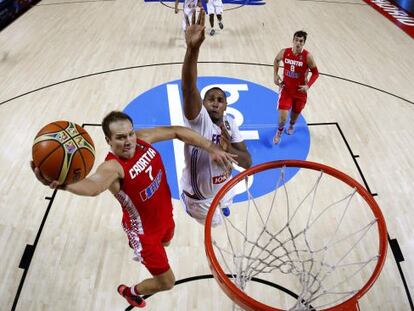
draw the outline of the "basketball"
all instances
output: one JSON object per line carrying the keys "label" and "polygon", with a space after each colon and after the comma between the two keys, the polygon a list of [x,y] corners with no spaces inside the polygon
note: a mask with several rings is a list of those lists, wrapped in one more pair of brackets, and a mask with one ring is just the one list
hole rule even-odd
{"label": "basketball", "polygon": [[80,125],[67,121],[57,121],[46,125],[38,132],[34,140],[32,148],[32,156],[34,164],[40,171],[43,176],[49,181],[57,180],[66,185],[79,181],[86,177],[91,170],[93,166],[95,158],[95,151],[94,144],[89,134]]}

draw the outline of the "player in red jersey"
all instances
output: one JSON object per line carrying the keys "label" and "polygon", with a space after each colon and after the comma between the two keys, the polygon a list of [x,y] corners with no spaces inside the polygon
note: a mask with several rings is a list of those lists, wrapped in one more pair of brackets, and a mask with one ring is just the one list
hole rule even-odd
{"label": "player in red jersey", "polygon": [[[294,131],[294,127],[295,123],[306,103],[307,99],[307,91],[318,78],[319,73],[313,57],[308,51],[303,48],[307,37],[307,33],[303,31],[296,31],[293,37],[293,48],[282,49],[277,55],[274,61],[274,82],[280,89],[278,105],[279,120],[278,129],[273,139],[274,145],[280,142],[287,118],[289,110],[291,110],[290,119],[290,124],[286,131],[287,135],[292,135]],[[278,74],[279,68],[279,63],[283,60],[283,81]],[[310,70],[312,74],[308,82],[307,75]]]}
{"label": "player in red jersey", "polygon": [[219,147],[190,129],[179,126],[171,126],[145,129],[134,131],[132,119],[127,115],[118,111],[113,111],[104,118],[102,125],[106,140],[111,149],[103,163],[99,166],[94,174],[76,183],[64,186],[60,185],[58,181],[48,182],[40,173],[31,161],[32,168],[38,180],[52,188],[60,188],[75,194],[85,196],[95,196],[106,190],[111,191],[121,205],[123,213],[122,224],[134,253],[134,258],[144,264],[153,277],[145,280],[131,287],[120,285],[117,291],[134,307],[145,307],[145,302],[140,295],[147,295],[170,289],[174,286],[175,278],[169,265],[168,260],[164,247],[170,243],[174,233],[174,224],[170,190],[166,179],[166,175],[163,163],[159,153],[151,144],[157,142],[177,138],[188,144],[195,145],[208,151],[212,160],[226,167],[235,161],[236,156],[225,152]]}

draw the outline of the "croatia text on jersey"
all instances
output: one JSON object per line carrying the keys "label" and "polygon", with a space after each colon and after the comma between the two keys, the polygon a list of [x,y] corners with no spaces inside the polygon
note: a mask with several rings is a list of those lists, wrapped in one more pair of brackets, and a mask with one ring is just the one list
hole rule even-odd
{"label": "croatia text on jersey", "polygon": [[303,61],[292,60],[287,58],[285,60],[285,64],[301,67],[303,66]]}
{"label": "croatia text on jersey", "polygon": [[289,77],[292,78],[296,79],[300,77],[300,73],[296,72],[295,71],[295,67],[302,67],[304,63],[303,61],[292,60],[287,58],[286,58],[284,62],[285,62],[285,70],[284,74]]}
{"label": "croatia text on jersey", "polygon": [[156,152],[153,148],[148,148],[148,150],[140,157],[129,171],[131,178],[132,179],[136,178],[139,174],[147,169],[150,164],[151,160],[156,156]]}

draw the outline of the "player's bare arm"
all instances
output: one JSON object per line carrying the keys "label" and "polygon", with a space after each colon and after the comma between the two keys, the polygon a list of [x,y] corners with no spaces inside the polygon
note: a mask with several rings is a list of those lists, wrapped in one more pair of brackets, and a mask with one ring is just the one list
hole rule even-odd
{"label": "player's bare arm", "polygon": [[300,85],[299,87],[299,91],[306,93],[319,76],[319,73],[316,64],[312,55],[310,54],[312,53],[308,53],[307,60],[308,67],[311,73],[311,75],[309,79],[309,81],[307,81],[305,85]]}
{"label": "player's bare arm", "polygon": [[184,100],[184,115],[189,120],[195,119],[199,114],[202,107],[202,100],[196,84],[197,80],[197,64],[200,47],[205,38],[205,13],[203,9],[201,9],[196,22],[196,14],[192,14],[192,21],[189,21],[186,17],[187,29],[186,27],[185,37],[187,48],[182,69],[182,89]]}
{"label": "player's bare arm", "polygon": [[229,134],[224,125],[221,125],[221,131],[222,131],[220,139],[220,146],[226,151],[237,155],[238,163],[239,161],[238,165],[246,169],[250,167],[252,163],[251,156],[244,142],[235,143],[231,143],[231,139]]}
{"label": "player's bare arm", "polygon": [[44,178],[41,174],[39,169],[35,167],[33,162],[31,162],[31,166],[34,173],[37,179],[43,184],[48,186],[53,189],[58,188],[65,190],[78,195],[85,196],[95,196],[103,192],[108,189],[117,181],[121,178],[123,178],[123,170],[119,163],[112,160],[103,162],[98,168],[95,173],[80,181],[69,185],[64,186],[58,181],[49,181]]}
{"label": "player's bare arm", "polygon": [[252,163],[251,156],[244,142],[241,142],[237,143],[231,143],[228,151],[232,154],[236,154],[237,156],[238,161],[238,165],[246,169],[250,167],[251,167]]}
{"label": "player's bare arm", "polygon": [[237,154],[232,154],[221,149],[210,141],[191,129],[181,126],[165,126],[167,127],[162,127],[138,130],[136,134],[138,138],[145,141],[150,144],[162,141],[174,139],[178,139],[187,144],[193,145],[203,149],[209,152],[211,159],[219,165],[223,167],[229,166],[232,162],[238,164],[237,158]]}
{"label": "player's bare arm", "polygon": [[273,69],[274,67],[274,82],[277,86],[281,87],[283,84],[283,82],[281,78],[278,73],[279,69],[279,65],[282,60],[285,49],[283,49],[279,51],[279,52],[276,56],[274,62]]}
{"label": "player's bare arm", "polygon": [[124,172],[121,166],[117,161],[113,160],[109,160],[102,163],[97,169],[95,173],[88,177],[76,183],[65,186],[65,190],[78,195],[85,196],[96,196],[104,191],[109,189],[114,183],[119,181],[123,176]]}

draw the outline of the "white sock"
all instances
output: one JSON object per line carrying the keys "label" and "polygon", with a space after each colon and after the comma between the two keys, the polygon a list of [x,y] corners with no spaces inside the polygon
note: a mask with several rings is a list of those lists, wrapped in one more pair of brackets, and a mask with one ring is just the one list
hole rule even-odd
{"label": "white sock", "polygon": [[138,296],[138,295],[135,290],[135,286],[132,286],[130,289],[132,295],[137,296]]}

